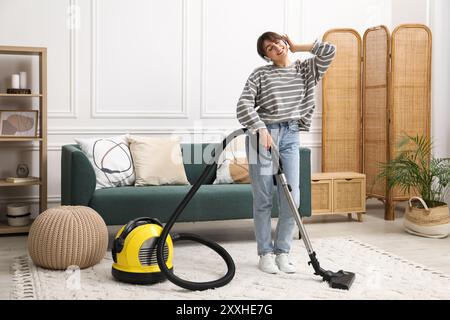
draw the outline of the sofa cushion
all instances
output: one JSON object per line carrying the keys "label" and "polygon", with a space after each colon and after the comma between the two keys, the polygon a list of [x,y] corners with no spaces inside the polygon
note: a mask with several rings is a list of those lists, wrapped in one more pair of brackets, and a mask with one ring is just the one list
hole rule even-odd
{"label": "sofa cushion", "polygon": [[[190,185],[162,185],[158,186],[127,187],[100,189],[95,191],[90,202],[89,206],[101,213],[103,218],[111,225],[120,224],[124,224],[135,218],[142,217],[152,217],[157,218],[164,222],[167,220],[190,189]],[[194,216],[193,205],[189,203],[185,210],[179,218],[179,221],[192,221]]]}
{"label": "sofa cushion", "polygon": [[218,161],[218,166],[216,174],[216,179],[212,184],[223,184],[240,183],[249,184],[251,180],[249,175],[249,171],[245,145],[246,135],[240,135],[229,142],[229,143],[221,154]]}
{"label": "sofa cushion", "polygon": [[135,177],[133,164],[126,135],[125,135],[106,138],[79,138],[75,139],[79,146],[91,163],[96,176],[96,189],[134,185],[135,181]]}
{"label": "sofa cushion", "polygon": [[180,138],[176,136],[166,137],[145,137],[129,135],[128,139],[133,160],[136,176],[136,186],[155,185],[189,185],[184,168],[180,145]]}
{"label": "sofa cushion", "polygon": [[[214,185],[202,186],[197,193],[191,200],[192,205],[196,208],[194,217],[196,221],[225,220],[232,219],[251,219],[253,216],[253,200],[251,186],[250,184],[212,184]],[[276,198],[276,191],[274,188],[273,198],[272,217],[277,216],[278,208]]]}
{"label": "sofa cushion", "polygon": [[[162,222],[166,222],[189,191],[191,186],[171,185],[165,186],[123,187],[96,190],[89,205],[97,211],[102,213],[102,217],[111,225],[125,224],[130,220],[143,216],[157,218]],[[250,184],[240,184],[238,185],[202,185],[188,204],[177,221],[201,221],[235,219],[252,219],[252,193]],[[274,189],[272,216],[276,216],[277,211],[276,193]]]}
{"label": "sofa cushion", "polygon": [[[219,144],[215,143],[209,144],[202,144],[181,144],[184,165],[186,174],[189,182],[193,185],[201,175],[205,169],[208,163],[212,162],[212,152]],[[216,170],[213,170],[209,175],[204,184],[212,184],[216,177]]]}
{"label": "sofa cushion", "polygon": [[212,184],[225,184],[242,183],[247,184],[251,183],[251,179],[249,173],[249,169],[248,162],[246,157],[240,157],[242,158],[227,159],[222,162],[218,166],[216,173],[216,179]]}

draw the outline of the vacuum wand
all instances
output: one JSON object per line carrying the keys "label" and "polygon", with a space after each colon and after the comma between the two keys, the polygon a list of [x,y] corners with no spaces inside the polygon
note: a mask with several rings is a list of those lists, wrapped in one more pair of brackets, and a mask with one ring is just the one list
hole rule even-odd
{"label": "vacuum wand", "polygon": [[315,274],[321,276],[323,280],[328,282],[331,287],[339,289],[349,290],[355,278],[355,274],[351,272],[340,270],[338,272],[334,272],[321,268],[306,231],[294,200],[291,193],[292,188],[288,183],[282,168],[282,165],[278,150],[272,145],[269,150],[275,158],[275,163],[278,163],[277,173],[275,175],[276,180],[278,185],[281,186],[289,205],[291,211],[298,226],[301,237],[304,243],[311,260],[307,264],[313,266]]}

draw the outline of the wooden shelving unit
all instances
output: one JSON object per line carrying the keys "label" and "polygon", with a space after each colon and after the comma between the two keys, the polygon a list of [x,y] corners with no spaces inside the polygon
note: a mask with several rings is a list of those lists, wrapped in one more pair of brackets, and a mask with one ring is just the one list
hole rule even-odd
{"label": "wooden shelving unit", "polygon": [[0,93],[0,97],[20,97],[18,98],[23,97],[42,97],[42,94],[14,94]]}
{"label": "wooden shelving unit", "polygon": [[32,222],[28,225],[25,226],[15,227],[7,225],[7,223],[3,221],[1,221],[0,224],[0,234],[13,234],[28,233],[31,226]]}
{"label": "wooden shelving unit", "polygon": [[[30,182],[14,183],[8,182],[0,178],[0,188],[23,188],[35,186],[39,187],[39,212],[44,212],[47,208],[47,49],[40,47],[1,46],[0,47],[0,55],[18,55],[37,56],[39,59],[39,92],[30,94],[14,94],[0,93],[0,99],[5,98],[25,99],[34,98],[39,98],[38,120],[39,137],[0,137],[0,143],[23,142],[23,143],[36,142],[39,144],[39,180]],[[31,225],[20,227],[13,227],[6,224],[3,220],[0,224],[0,234],[6,234],[27,233]]]}
{"label": "wooden shelving unit", "polygon": [[42,141],[42,138],[37,137],[35,138],[26,138],[4,137],[0,137],[0,142],[12,142],[29,141]]}
{"label": "wooden shelving unit", "polygon": [[16,183],[6,181],[5,179],[0,179],[0,187],[11,187],[26,186],[41,185],[41,184],[40,180],[36,181],[20,182],[14,182]]}

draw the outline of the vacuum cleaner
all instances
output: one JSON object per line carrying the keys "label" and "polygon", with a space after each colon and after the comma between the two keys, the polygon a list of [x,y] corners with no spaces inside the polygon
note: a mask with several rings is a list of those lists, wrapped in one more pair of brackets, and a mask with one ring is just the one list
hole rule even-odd
{"label": "vacuum cleaner", "polygon": [[[119,281],[138,284],[149,284],[163,281],[167,279],[178,286],[190,290],[203,290],[217,288],[228,284],[233,278],[235,274],[235,264],[229,253],[218,244],[191,233],[170,234],[170,231],[178,218],[200,187],[217,167],[219,156],[229,143],[235,138],[247,132],[247,128],[241,128],[228,135],[217,148],[213,150],[212,158],[200,176],[179,204],[164,227],[157,219],[144,217],[132,220],[120,229],[115,238],[112,251],[114,263],[112,267],[112,275]],[[204,282],[194,282],[179,278],[174,273],[172,262],[173,254],[173,243],[185,240],[197,242],[210,248],[220,255],[227,265],[227,271],[225,275],[216,280]],[[355,273],[341,270],[335,272],[323,269],[320,265],[307,234],[291,193],[292,189],[286,180],[278,150],[273,145],[269,150],[278,162],[277,172],[275,176],[275,181],[282,188],[299,229],[301,238],[304,243],[310,259],[307,265],[312,265],[315,275],[319,276],[333,288],[349,290],[355,278]]]}
{"label": "vacuum cleaner", "polygon": [[[157,241],[163,229],[163,225],[155,218],[142,217],[133,220],[129,222],[119,230],[114,240],[112,251],[112,255],[114,263],[112,269],[112,274],[114,278],[122,282],[137,284],[151,284],[163,281],[167,278],[160,270],[157,263],[156,252],[156,247]],[[169,236],[166,241],[164,248],[164,260],[168,269],[172,272],[173,266],[172,262],[173,256],[173,242],[171,237]]]}

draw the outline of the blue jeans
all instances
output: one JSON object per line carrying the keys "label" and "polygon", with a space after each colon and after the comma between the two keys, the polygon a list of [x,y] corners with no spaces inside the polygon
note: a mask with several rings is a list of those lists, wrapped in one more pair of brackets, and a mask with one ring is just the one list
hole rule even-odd
{"label": "blue jeans", "polygon": [[[256,136],[249,133],[246,139],[246,151],[249,164],[249,171],[251,182],[253,198],[253,215],[258,256],[273,252],[274,254],[289,253],[291,246],[295,224],[295,220],[290,210],[290,208],[281,186],[277,185],[277,196],[279,214],[273,242],[271,234],[271,217],[274,182],[274,176],[279,165],[272,154],[257,142]],[[299,206],[300,197],[299,186],[299,148],[300,144],[298,123],[295,121],[291,121],[265,125],[272,137],[274,146],[275,144],[279,151],[282,165],[287,181],[292,187],[292,193],[297,209]]]}

